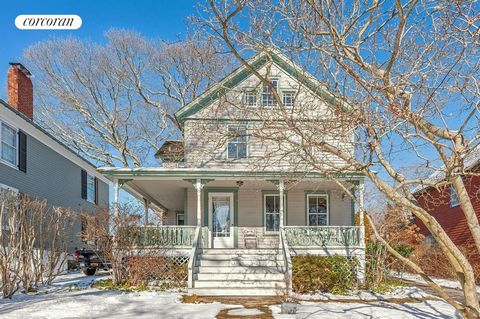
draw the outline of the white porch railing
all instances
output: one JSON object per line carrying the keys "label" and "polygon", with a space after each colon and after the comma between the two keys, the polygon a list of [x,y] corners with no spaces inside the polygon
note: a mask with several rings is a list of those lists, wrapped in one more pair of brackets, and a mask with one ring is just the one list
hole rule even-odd
{"label": "white porch railing", "polygon": [[291,247],[320,247],[324,248],[343,247],[362,247],[361,228],[360,226],[284,226],[285,233],[288,245]]}
{"label": "white porch railing", "polygon": [[196,226],[145,226],[143,227],[139,227],[137,236],[138,240],[138,243],[144,246],[158,246],[191,247],[194,241]]}

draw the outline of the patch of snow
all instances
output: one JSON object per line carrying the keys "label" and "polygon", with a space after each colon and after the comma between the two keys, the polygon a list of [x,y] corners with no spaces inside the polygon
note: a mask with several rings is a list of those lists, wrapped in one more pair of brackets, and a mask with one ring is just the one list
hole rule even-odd
{"label": "patch of snow", "polygon": [[[441,287],[448,288],[457,289],[461,290],[461,286],[459,282],[454,280],[444,279],[440,278],[430,277],[435,283]],[[420,283],[425,284],[427,284],[420,275],[405,273],[398,274],[396,271],[393,275],[398,278]],[[477,285],[476,288],[477,293],[480,293],[480,286]]]}
{"label": "patch of snow", "polygon": [[359,319],[382,319],[387,318],[398,319],[421,318],[461,318],[460,314],[451,306],[447,303],[443,301],[424,301],[426,302],[397,304],[384,302],[360,303],[322,302],[323,303],[307,302],[302,302],[299,304],[297,314],[293,315],[280,314],[281,309],[279,305],[269,306],[275,319],[305,318],[314,319],[319,319],[323,318],[328,319],[344,318]]}
{"label": "patch of snow", "polygon": [[257,316],[263,314],[263,312],[258,309],[254,308],[239,308],[237,309],[233,309],[228,311],[228,315],[237,316]]}
{"label": "patch of snow", "polygon": [[346,295],[338,295],[327,293],[299,294],[294,294],[293,297],[300,300],[349,300],[374,301],[387,300],[393,298],[415,298],[419,299],[424,298],[432,298],[433,296],[424,292],[423,290],[417,287],[395,287],[391,292],[384,294],[376,294],[372,292],[362,290],[356,291],[352,291]]}

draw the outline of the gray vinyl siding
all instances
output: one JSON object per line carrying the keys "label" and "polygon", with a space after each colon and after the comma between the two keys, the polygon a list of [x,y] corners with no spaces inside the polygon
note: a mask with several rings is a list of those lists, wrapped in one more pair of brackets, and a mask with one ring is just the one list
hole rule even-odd
{"label": "gray vinyl siding", "polygon": [[[27,134],[27,171],[26,173],[0,162],[0,183],[18,189],[19,193],[24,193],[37,198],[47,200],[48,204],[52,206],[59,206],[68,208],[78,213],[83,212],[91,212],[100,207],[107,207],[109,202],[109,185],[98,179],[98,206],[81,198],[81,167],[54,151],[31,136]],[[74,246],[79,245],[78,234],[81,229],[80,219],[78,215],[72,228],[70,246]]]}

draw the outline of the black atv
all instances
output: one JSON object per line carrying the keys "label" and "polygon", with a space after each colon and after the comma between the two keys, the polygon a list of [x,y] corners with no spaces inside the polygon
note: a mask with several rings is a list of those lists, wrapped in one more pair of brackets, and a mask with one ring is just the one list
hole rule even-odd
{"label": "black atv", "polygon": [[78,260],[78,264],[83,273],[88,276],[92,276],[96,273],[97,269],[107,270],[111,269],[111,263],[104,258],[101,253],[95,251],[90,249],[75,250],[75,256]]}

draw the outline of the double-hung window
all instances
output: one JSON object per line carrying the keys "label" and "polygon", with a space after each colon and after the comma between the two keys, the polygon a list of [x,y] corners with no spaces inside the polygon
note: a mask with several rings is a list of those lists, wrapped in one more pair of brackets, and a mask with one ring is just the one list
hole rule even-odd
{"label": "double-hung window", "polygon": [[244,104],[247,106],[256,106],[257,104],[257,93],[254,91],[245,91],[244,96]]}
{"label": "double-hung window", "polygon": [[17,165],[17,144],[18,146],[17,137],[17,131],[13,128],[6,124],[0,121],[0,141],[1,139],[0,148],[0,158],[4,161],[13,165]]}
{"label": "double-hung window", "polygon": [[95,177],[89,174],[87,174],[87,200],[93,203],[95,203],[95,191],[96,193]]}
{"label": "double-hung window", "polygon": [[180,225],[181,226],[185,225],[185,214],[182,212],[177,212],[176,215],[176,225]]}
{"label": "double-hung window", "polygon": [[290,108],[294,106],[295,94],[294,92],[283,92],[282,96],[282,100],[283,104],[286,108]]}
{"label": "double-hung window", "polygon": [[87,171],[83,170],[81,172],[81,190],[82,198],[92,203],[97,204],[98,204],[98,181],[96,177],[90,174]]}
{"label": "double-hung window", "polygon": [[[275,99],[274,92],[275,89],[276,92],[278,88],[278,80],[272,80],[271,82],[271,86],[269,85],[264,85],[262,88],[262,105],[265,106],[274,106],[277,104]],[[272,88],[273,87],[274,90],[273,91]]]}
{"label": "double-hung window", "polygon": [[324,226],[329,224],[328,216],[328,209],[329,211],[328,202],[328,198],[327,194],[307,194],[307,208],[308,226]]}
{"label": "double-hung window", "polygon": [[459,199],[456,191],[453,185],[450,185],[450,207],[455,207],[459,205]]}
{"label": "double-hung window", "polygon": [[236,159],[247,158],[248,154],[247,153],[247,143],[248,139],[246,125],[229,125],[228,128],[228,140],[227,153],[228,159]]}
{"label": "double-hung window", "polygon": [[264,194],[264,209],[265,227],[265,231],[270,232],[274,232],[279,231],[280,219],[280,198],[279,194]]}

